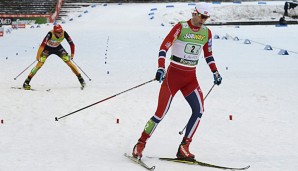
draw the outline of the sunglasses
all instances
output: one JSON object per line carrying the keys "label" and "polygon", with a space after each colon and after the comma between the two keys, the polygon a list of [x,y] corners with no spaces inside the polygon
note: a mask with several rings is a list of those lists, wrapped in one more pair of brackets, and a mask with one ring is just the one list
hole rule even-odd
{"label": "sunglasses", "polygon": [[201,14],[202,13],[197,12],[197,14],[200,18],[205,20],[209,18],[209,16]]}

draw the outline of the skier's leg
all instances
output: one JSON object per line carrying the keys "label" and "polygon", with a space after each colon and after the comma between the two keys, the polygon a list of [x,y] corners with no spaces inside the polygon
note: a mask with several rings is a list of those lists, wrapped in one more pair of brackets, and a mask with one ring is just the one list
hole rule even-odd
{"label": "skier's leg", "polygon": [[187,124],[185,135],[185,138],[192,139],[193,136],[198,126],[204,110],[204,106],[203,95],[200,89],[200,87],[198,87],[190,94],[186,97],[185,98],[189,104],[192,110],[192,114]]}
{"label": "skier's leg", "polygon": [[173,94],[170,90],[166,81],[164,81],[161,87],[158,100],[158,105],[154,116],[152,116],[145,126],[144,132],[151,136],[153,133],[155,129],[161,120],[164,118],[170,107],[171,102],[174,96],[177,91]]}
{"label": "skier's leg", "polygon": [[86,84],[80,73],[78,69],[70,59],[71,59],[69,55],[67,53],[63,47],[61,47],[60,51],[59,49],[60,54],[59,55],[62,60],[69,66],[73,73],[77,76],[80,83],[83,87],[86,85]]}
{"label": "skier's leg", "polygon": [[46,58],[42,61],[38,61],[38,63],[36,65],[31,71],[28,76],[28,78],[32,79],[33,77],[43,65],[46,59]]}
{"label": "skier's leg", "polygon": [[42,67],[46,60],[48,56],[48,53],[44,53],[43,51],[41,58],[40,56],[40,59],[36,65],[31,71],[26,79],[23,84],[23,88],[27,90],[30,90],[31,89],[30,82],[31,80],[41,67]]}
{"label": "skier's leg", "polygon": [[177,90],[170,91],[170,89],[167,82],[167,79],[165,79],[162,84],[160,89],[158,101],[158,105],[154,116],[152,116],[148,122],[147,122],[143,131],[140,138],[138,139],[138,143],[135,145],[133,150],[132,155],[137,158],[141,158],[142,156],[142,152],[144,149],[147,141],[153,133],[157,126],[159,122],[163,119],[167,112],[170,106],[172,99],[177,91]]}
{"label": "skier's leg", "polygon": [[64,53],[61,57],[61,58],[70,68],[75,75],[78,76],[80,75],[80,73],[75,65],[71,62],[70,57],[67,53],[65,55]]}
{"label": "skier's leg", "polygon": [[187,124],[185,135],[178,149],[177,156],[178,158],[193,159],[195,156],[189,152],[189,146],[192,140],[192,138],[196,131],[203,113],[203,96],[199,86],[194,91],[187,96],[185,98],[189,104],[192,110],[192,114]]}

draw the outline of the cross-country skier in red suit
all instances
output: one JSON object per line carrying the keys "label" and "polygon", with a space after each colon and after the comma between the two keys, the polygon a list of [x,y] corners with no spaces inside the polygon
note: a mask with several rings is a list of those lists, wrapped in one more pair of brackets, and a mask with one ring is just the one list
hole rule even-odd
{"label": "cross-country skier in red suit", "polygon": [[[175,25],[161,44],[158,59],[158,69],[156,75],[156,80],[162,82],[159,94],[158,105],[155,113],[146,124],[146,125],[137,143],[133,149],[132,155],[136,158],[140,159],[148,139],[152,134],[161,120],[164,118],[170,106],[172,100],[176,93],[180,90],[192,109],[192,114],[187,124],[185,134],[176,154],[177,158],[182,158],[188,160],[193,160],[196,156],[189,151],[189,146],[200,122],[204,109],[204,105],[203,94],[198,83],[196,76],[196,66],[198,63],[201,52],[204,51],[204,57],[213,74],[214,80],[214,84],[220,85],[222,78],[220,75],[216,66],[214,58],[212,54],[212,36],[211,31],[203,24],[210,16],[210,8],[207,3],[199,2],[196,6],[191,19],[187,21],[182,21]],[[165,64],[166,54],[170,47],[172,47],[171,61],[166,74],[165,69]]]}

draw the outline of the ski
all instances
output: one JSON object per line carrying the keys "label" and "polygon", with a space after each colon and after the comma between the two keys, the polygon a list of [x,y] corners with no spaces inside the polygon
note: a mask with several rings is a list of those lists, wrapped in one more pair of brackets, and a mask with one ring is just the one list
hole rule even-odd
{"label": "ski", "polygon": [[136,157],[131,156],[126,153],[124,153],[125,158],[126,157],[135,163],[140,165],[141,166],[146,169],[152,171],[155,169],[155,166],[150,167],[140,159],[134,158]]}
{"label": "ski", "polygon": [[[22,87],[10,87],[13,89],[26,90]],[[25,91],[42,91],[40,90],[34,89],[31,88],[31,89]],[[44,90],[48,92],[52,90],[50,89],[46,89],[47,90]]]}
{"label": "ski", "polygon": [[[194,165],[199,165],[205,167],[210,167],[219,169],[228,170],[245,170],[249,168],[251,166],[249,165],[245,167],[231,167],[221,166],[213,164],[211,164],[203,162],[196,160],[195,159],[190,161],[191,160],[187,160],[175,158],[169,158],[157,157],[159,160],[168,161],[174,162],[187,164]],[[155,158],[153,157],[148,157],[151,158]]]}

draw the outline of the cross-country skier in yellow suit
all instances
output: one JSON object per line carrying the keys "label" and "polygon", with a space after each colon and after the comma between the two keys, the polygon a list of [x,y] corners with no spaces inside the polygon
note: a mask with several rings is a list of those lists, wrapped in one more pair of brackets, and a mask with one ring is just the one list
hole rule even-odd
{"label": "cross-country skier in yellow suit", "polygon": [[[71,69],[76,76],[77,76],[80,83],[83,88],[86,85],[85,82],[77,68],[72,62],[71,59],[73,59],[75,50],[75,46],[71,38],[66,31],[63,30],[62,26],[58,24],[53,27],[53,30],[49,31],[45,38],[43,40],[38,50],[37,54],[36,59],[38,62],[34,68],[32,69],[27,78],[23,84],[23,88],[26,90],[30,90],[31,88],[30,84],[29,84],[31,80],[40,68],[42,67],[46,60],[49,55],[54,54],[60,57]],[[71,55],[69,56],[68,54],[61,44],[61,42],[65,39],[66,39],[70,46],[71,51]]]}

